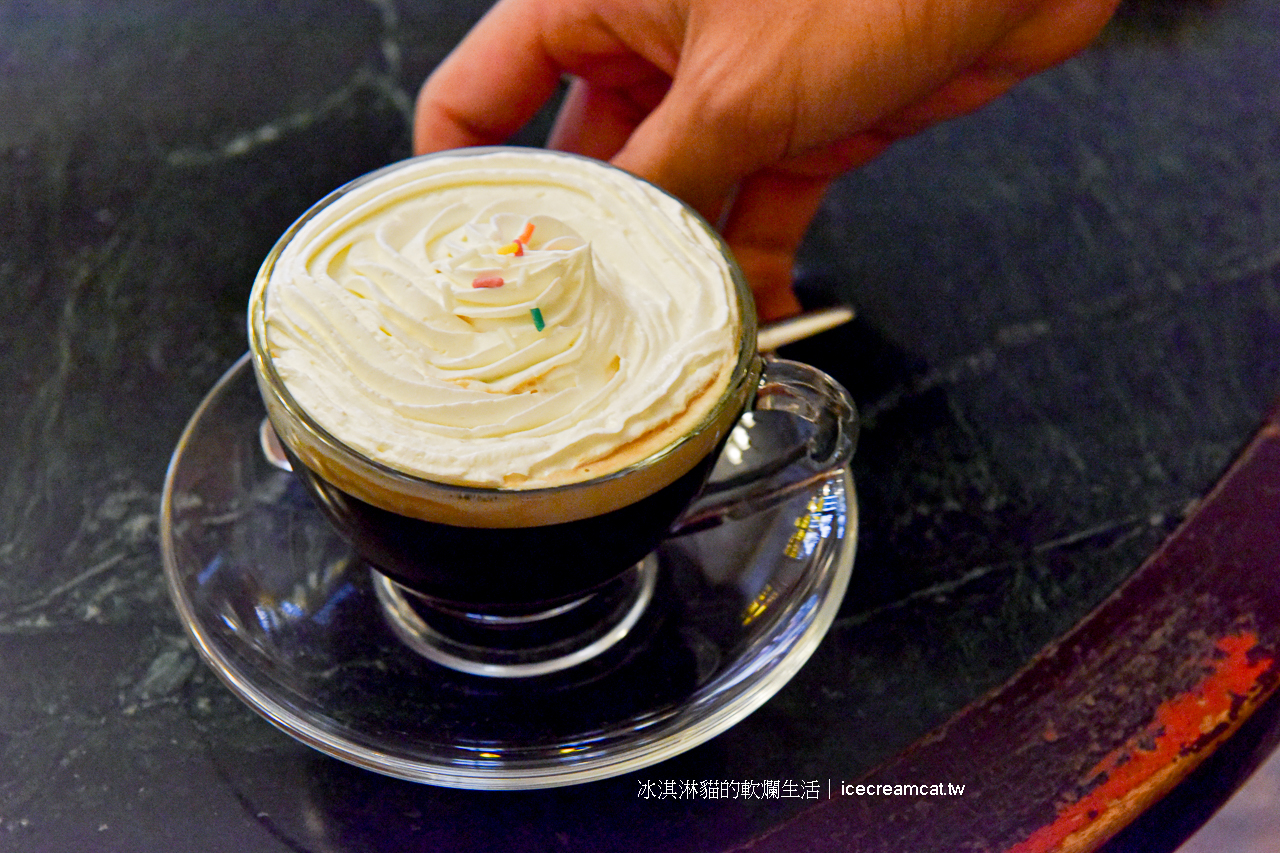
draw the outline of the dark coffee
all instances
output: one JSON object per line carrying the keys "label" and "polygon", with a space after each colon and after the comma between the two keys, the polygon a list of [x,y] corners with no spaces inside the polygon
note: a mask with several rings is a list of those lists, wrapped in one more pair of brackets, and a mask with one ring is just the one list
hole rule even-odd
{"label": "dark coffee", "polygon": [[363,558],[387,576],[427,598],[455,607],[497,613],[552,606],[579,597],[612,580],[651,552],[701,488],[718,454],[710,453],[702,462],[667,486],[627,506],[594,517],[543,526],[512,528],[473,528],[434,523],[394,513],[353,497],[312,472],[290,454],[294,469],[323,512]]}

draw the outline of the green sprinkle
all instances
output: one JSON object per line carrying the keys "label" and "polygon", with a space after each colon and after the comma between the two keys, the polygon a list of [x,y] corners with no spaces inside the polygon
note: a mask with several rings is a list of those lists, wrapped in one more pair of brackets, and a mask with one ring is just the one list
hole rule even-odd
{"label": "green sprinkle", "polygon": [[530,311],[536,330],[540,332],[545,328],[545,321],[539,308],[535,307]]}

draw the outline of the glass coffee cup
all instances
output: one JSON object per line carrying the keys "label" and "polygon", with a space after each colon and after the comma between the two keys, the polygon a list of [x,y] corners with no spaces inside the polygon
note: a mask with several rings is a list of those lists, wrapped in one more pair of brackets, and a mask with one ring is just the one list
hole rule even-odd
{"label": "glass coffee cup", "polygon": [[[653,592],[660,566],[649,555],[674,528],[715,523],[717,519],[776,498],[794,485],[771,476],[800,454],[813,477],[840,469],[851,457],[857,427],[847,393],[817,369],[795,363],[762,359],[756,349],[756,323],[750,291],[729,252],[712,228],[682,203],[622,171],[575,155],[491,148],[413,158],[359,178],[318,202],[283,235],[261,266],[249,303],[249,330],[253,367],[272,430],[289,464],[328,519],[371,567],[385,614],[402,639],[439,664],[474,674],[513,677],[547,674],[591,659],[621,640],[636,623]],[[374,186],[401,193],[396,176],[431,169],[437,184],[455,167],[464,174],[479,165],[531,162],[567,180],[580,172],[656,199],[679,215],[676,237],[697,240],[723,269],[733,343],[705,401],[654,432],[662,438],[641,440],[637,458],[544,483],[471,483],[402,467],[357,447],[300,401],[281,372],[268,328],[268,302],[282,256],[323,231],[318,224],[362,221],[362,208],[353,201]],[[727,440],[746,412],[782,411],[802,425],[796,446],[782,450],[774,462],[707,482]],[[481,289],[491,277],[477,275],[473,284]]]}

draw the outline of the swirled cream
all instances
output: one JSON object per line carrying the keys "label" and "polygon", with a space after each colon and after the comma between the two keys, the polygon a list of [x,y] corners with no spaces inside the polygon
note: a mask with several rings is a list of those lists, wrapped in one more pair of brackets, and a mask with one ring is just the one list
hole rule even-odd
{"label": "swirled cream", "polygon": [[516,149],[409,160],[355,185],[314,212],[282,249],[262,287],[266,347],[275,370],[292,397],[321,427],[359,453],[397,471],[448,484],[524,490],[584,481],[615,471],[659,451],[702,422],[724,393],[738,358],[741,319],[734,276],[716,239],[678,201],[620,171],[584,159]]}

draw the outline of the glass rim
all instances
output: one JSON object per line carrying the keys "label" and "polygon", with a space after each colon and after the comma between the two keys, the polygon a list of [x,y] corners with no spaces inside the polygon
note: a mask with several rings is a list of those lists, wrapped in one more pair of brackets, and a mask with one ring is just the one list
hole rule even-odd
{"label": "glass rim", "polygon": [[[726,415],[726,409],[750,398],[743,395],[744,386],[760,375],[761,358],[756,347],[758,320],[750,287],[726,242],[710,223],[687,203],[652,182],[601,160],[569,152],[514,146],[479,146],[463,149],[452,149],[404,158],[357,177],[329,192],[305,210],[275,242],[255,275],[248,320],[250,348],[256,372],[291,417],[327,449],[402,484],[481,496],[499,494],[534,497],[605,484],[652,467],[697,439]],[[739,308],[739,331],[736,360],[727,383],[718,400],[692,429],[645,457],[605,474],[550,486],[523,488],[456,483],[399,470],[349,445],[321,424],[296,400],[277,371],[265,337],[265,309],[267,289],[276,263],[287,246],[312,219],[351,191],[416,162],[453,157],[467,157],[510,152],[524,152],[582,161],[629,176],[679,204],[711,241],[727,265]]]}

